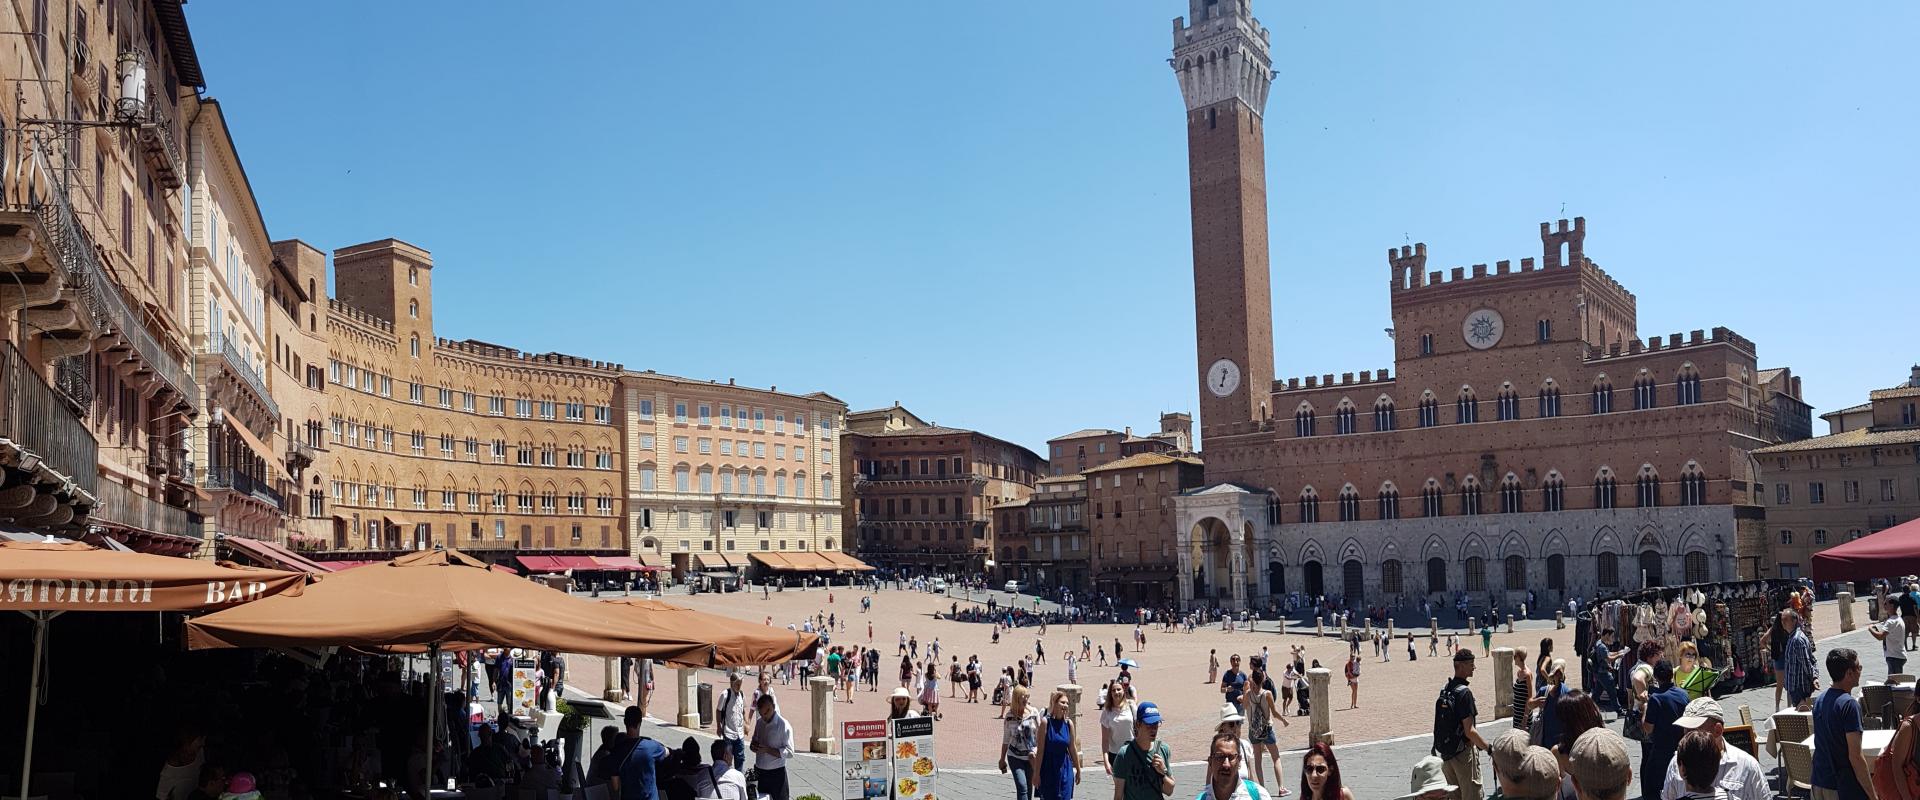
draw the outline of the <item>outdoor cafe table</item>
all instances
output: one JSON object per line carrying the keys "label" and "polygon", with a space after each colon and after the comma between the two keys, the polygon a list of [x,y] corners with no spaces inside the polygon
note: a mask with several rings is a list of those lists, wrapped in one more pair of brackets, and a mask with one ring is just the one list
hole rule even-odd
{"label": "outdoor cafe table", "polygon": [[[1891,743],[1896,731],[1888,729],[1864,730],[1861,736],[1861,749],[1871,771],[1874,761]],[[1801,743],[1811,750],[1815,749],[1815,737],[1810,736]]]}

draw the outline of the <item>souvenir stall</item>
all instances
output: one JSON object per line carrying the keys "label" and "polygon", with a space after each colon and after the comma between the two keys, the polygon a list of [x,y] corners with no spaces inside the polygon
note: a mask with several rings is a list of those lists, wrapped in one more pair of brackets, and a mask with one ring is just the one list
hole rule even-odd
{"label": "souvenir stall", "polygon": [[[1768,648],[1761,642],[1778,611],[1790,607],[1799,609],[1806,624],[1811,625],[1811,601],[1799,581],[1775,579],[1657,587],[1596,600],[1580,610],[1575,637],[1576,650],[1584,656],[1590,652],[1600,632],[1611,628],[1616,634],[1613,649],[1627,652],[1607,677],[1611,685],[1629,668],[1642,642],[1659,641],[1665,658],[1687,677],[1681,683],[1693,694],[1717,696],[1770,683],[1774,680],[1768,669]],[[1689,643],[1699,656],[1690,665],[1683,656]],[[1582,658],[1583,670],[1595,669],[1590,659]]]}

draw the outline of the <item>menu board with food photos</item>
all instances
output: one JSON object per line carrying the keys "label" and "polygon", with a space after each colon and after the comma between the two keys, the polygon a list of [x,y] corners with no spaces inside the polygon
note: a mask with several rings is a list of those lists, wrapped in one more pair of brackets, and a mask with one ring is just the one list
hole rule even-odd
{"label": "menu board with food photos", "polygon": [[933,719],[928,716],[892,720],[893,780],[896,800],[937,800],[937,763],[933,734]]}
{"label": "menu board with food photos", "polygon": [[535,662],[528,660],[517,661],[512,674],[511,714],[515,716],[530,717],[537,700],[539,689],[536,675],[537,669]]}
{"label": "menu board with food photos", "polygon": [[888,797],[888,786],[892,772],[888,726],[885,720],[847,721],[843,723],[841,747],[843,774],[843,789],[842,800],[871,800]]}

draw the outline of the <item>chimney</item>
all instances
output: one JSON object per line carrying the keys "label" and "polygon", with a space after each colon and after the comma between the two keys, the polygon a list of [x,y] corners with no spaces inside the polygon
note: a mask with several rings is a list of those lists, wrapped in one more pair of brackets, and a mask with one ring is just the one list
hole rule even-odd
{"label": "chimney", "polygon": [[1910,379],[1908,383],[1908,387],[1920,388],[1920,364],[1916,364],[1911,368]]}
{"label": "chimney", "polygon": [[1128,438],[1132,437],[1131,427],[1127,425],[1124,429],[1124,435]]}

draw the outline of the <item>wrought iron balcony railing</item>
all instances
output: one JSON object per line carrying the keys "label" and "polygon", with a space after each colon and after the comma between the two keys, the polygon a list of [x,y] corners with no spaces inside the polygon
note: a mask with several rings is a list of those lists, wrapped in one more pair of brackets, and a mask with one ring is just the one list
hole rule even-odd
{"label": "wrought iron balcony railing", "polygon": [[211,489],[230,489],[238,493],[244,494],[281,509],[285,508],[283,495],[270,487],[263,481],[230,467],[221,467],[207,469],[204,486]]}
{"label": "wrought iron balcony railing", "polygon": [[136,493],[118,481],[99,481],[98,492],[99,504],[90,515],[94,522],[152,532],[199,538],[203,534],[199,525],[190,525],[186,509],[172,506]]}
{"label": "wrought iron balcony railing", "polygon": [[43,464],[74,481],[82,489],[92,494],[98,482],[98,444],[80,418],[47,382],[33,364],[10,343],[0,343],[0,406],[0,436],[10,440],[24,450],[39,456]]}
{"label": "wrought iron balcony railing", "polygon": [[220,355],[231,370],[242,379],[266,410],[271,419],[278,421],[281,417],[277,404],[272,398],[261,375],[253,368],[246,358],[235,346],[231,338],[215,335],[209,349],[209,355]]}

